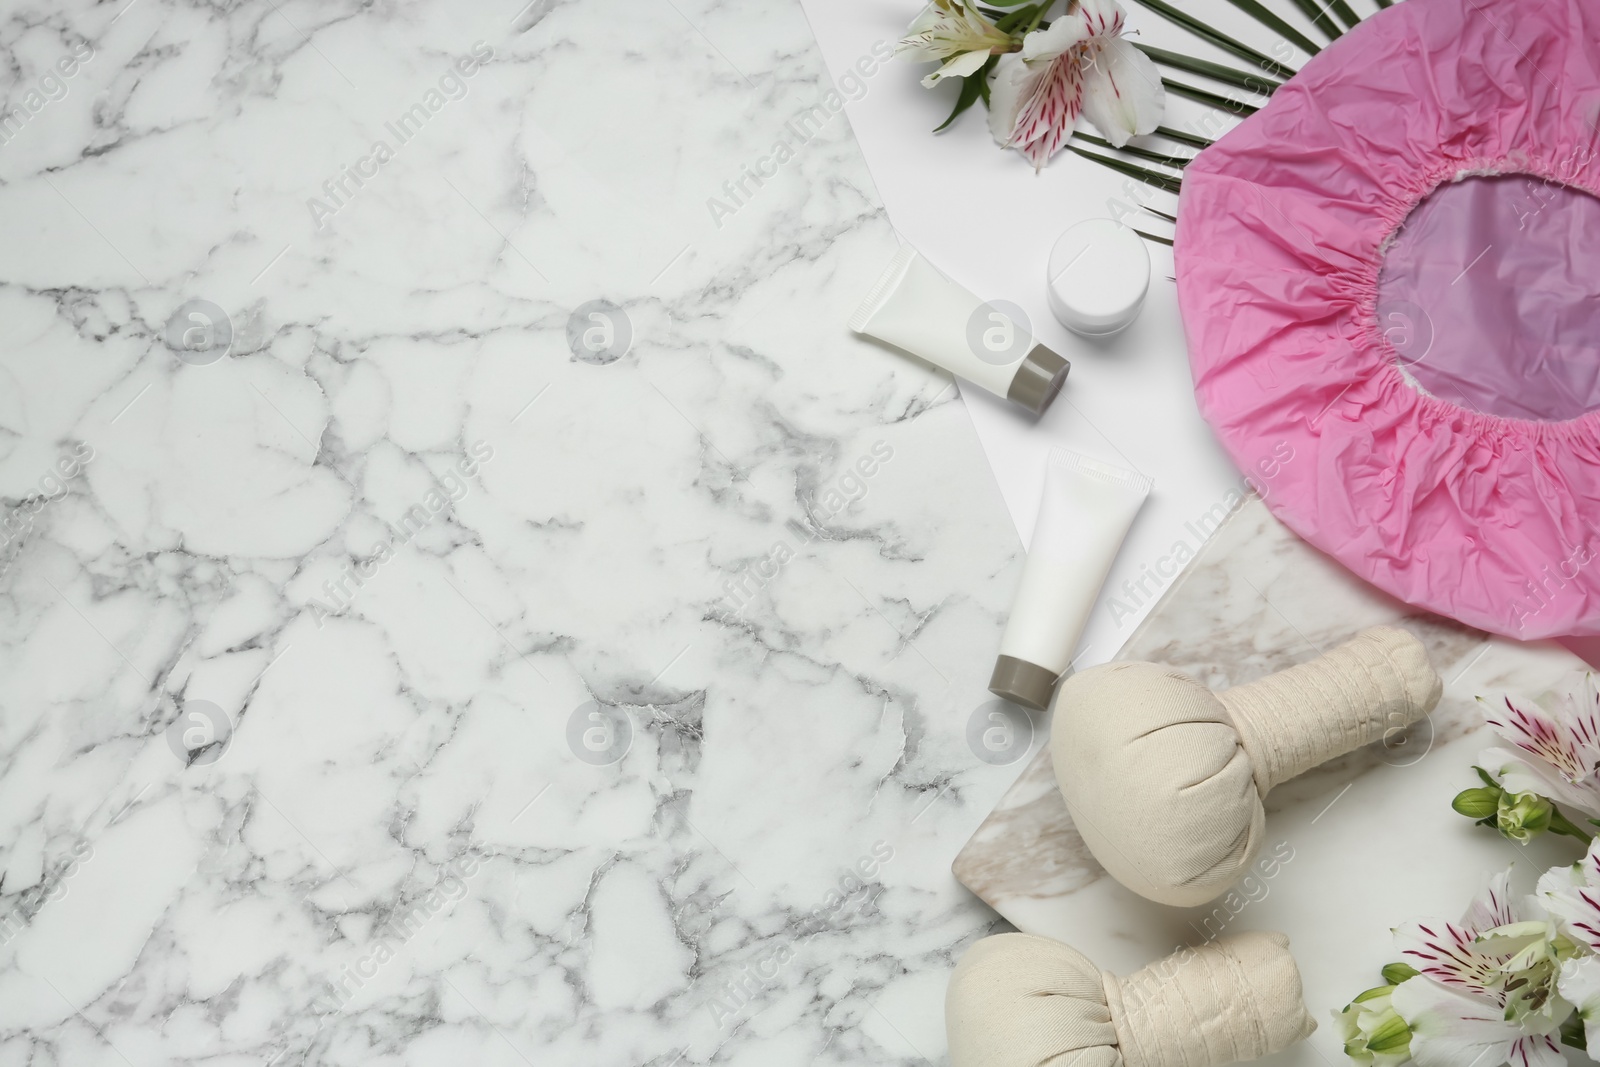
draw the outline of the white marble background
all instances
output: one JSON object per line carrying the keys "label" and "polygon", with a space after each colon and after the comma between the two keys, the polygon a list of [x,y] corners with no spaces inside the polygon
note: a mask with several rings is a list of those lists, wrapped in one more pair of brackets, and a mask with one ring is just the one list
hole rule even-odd
{"label": "white marble background", "polygon": [[[976,760],[965,742],[1017,572],[1017,540],[950,382],[846,335],[841,323],[895,243],[842,116],[800,138],[789,120],[826,100],[828,80],[794,4],[656,0],[405,2],[11,0],[2,5],[0,207],[0,1065],[919,1063],[943,1058],[942,995],[951,958],[994,919],[951,878],[948,862],[1017,772]],[[622,308],[632,345],[614,360],[568,343],[573,309],[598,298]],[[192,300],[211,301],[232,325],[230,348],[202,329],[182,360],[167,339],[169,319]],[[783,136],[793,155],[720,220],[706,203]],[[578,708],[631,737],[624,755],[607,765],[568,741]],[[420,103],[427,117],[402,145],[386,126]],[[322,189],[355,165],[367,175],[335,203]],[[747,604],[723,584],[759,564]],[[388,544],[408,509],[414,530]]]}

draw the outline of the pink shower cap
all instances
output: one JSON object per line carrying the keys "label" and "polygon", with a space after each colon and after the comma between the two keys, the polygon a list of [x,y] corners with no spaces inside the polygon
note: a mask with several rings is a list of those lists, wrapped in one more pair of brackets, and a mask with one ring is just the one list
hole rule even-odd
{"label": "pink shower cap", "polygon": [[1406,0],[1367,19],[1313,59],[1261,109],[1190,164],[1183,179],[1175,253],[1179,292],[1199,407],[1234,460],[1288,527],[1368,581],[1409,604],[1517,639],[1600,634],[1600,232],[1600,4],[1592,0]]}

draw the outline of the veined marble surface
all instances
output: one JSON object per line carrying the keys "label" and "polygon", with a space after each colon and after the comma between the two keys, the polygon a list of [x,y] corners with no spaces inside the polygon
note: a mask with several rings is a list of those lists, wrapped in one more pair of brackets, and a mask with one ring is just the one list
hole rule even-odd
{"label": "veined marble surface", "polygon": [[1389,930],[1406,920],[1434,916],[1455,921],[1488,874],[1515,862],[1521,892],[1547,867],[1580,859],[1581,847],[1545,838],[1524,849],[1454,813],[1449,802],[1459,790],[1480,784],[1470,768],[1479,751],[1495,743],[1475,699],[1507,692],[1538,700],[1581,681],[1585,663],[1555,643],[1516,643],[1410,609],[1355,577],[1297,538],[1251,495],[1211,535],[1212,522],[1191,531],[1172,554],[1195,557],[1114,658],[1169,663],[1220,690],[1308,660],[1375,624],[1401,625],[1422,639],[1446,687],[1437,709],[1403,733],[1325,764],[1274,789],[1265,799],[1268,819],[1261,864],[1233,890],[1201,908],[1176,909],[1146,901],[1115,883],[1087,850],[1061,798],[1048,749],[1042,747],[953,864],[957,877],[1022,930],[1067,941],[1113,973],[1129,972],[1182,947],[1248,928],[1288,934],[1319,1031],[1303,1043],[1261,1063],[1297,1067],[1347,1062],[1330,1014],[1379,981],[1378,970],[1395,957]]}
{"label": "veined marble surface", "polygon": [[1016,537],[950,381],[847,335],[843,320],[896,245],[797,7],[781,2],[403,2],[9,0],[0,29],[8,85],[0,122],[0,566],[0,1065],[918,1063],[943,1056],[942,995],[952,957],[995,919],[949,876],[948,862],[1013,776],[976,758],[967,743],[1019,565]]}

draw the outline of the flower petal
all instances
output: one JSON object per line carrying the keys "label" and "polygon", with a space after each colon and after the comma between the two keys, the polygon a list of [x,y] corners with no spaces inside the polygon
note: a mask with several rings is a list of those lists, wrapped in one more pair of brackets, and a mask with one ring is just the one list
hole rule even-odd
{"label": "flower petal", "polygon": [[1502,1017],[1502,1010],[1496,1003],[1441,985],[1422,974],[1397,986],[1390,1003],[1412,1029],[1411,1055],[1418,1067],[1461,1067],[1468,1064],[1501,1065],[1525,1035]]}
{"label": "flower petal", "polygon": [[1503,1007],[1504,997],[1494,988],[1500,980],[1499,965],[1510,953],[1496,953],[1478,941],[1480,934],[1517,922],[1509,890],[1509,868],[1492,876],[1468,908],[1460,924],[1428,920],[1405,924],[1395,929],[1395,940],[1404,960],[1424,975],[1439,983],[1487,998]]}
{"label": "flower petal", "polygon": [[1402,925],[1395,930],[1395,940],[1404,961],[1432,980],[1475,995],[1494,999],[1491,989],[1498,982],[1498,958],[1481,950],[1475,942],[1476,930],[1430,920]]}
{"label": "flower petal", "polygon": [[974,51],[953,56],[939,68],[922,79],[922,85],[930,88],[946,77],[965,77],[975,73],[988,59],[990,54],[986,52]]}
{"label": "flower petal", "polygon": [[1515,1042],[1507,1054],[1507,1061],[1510,1067],[1566,1067],[1568,1062],[1555,1040],[1548,1035],[1528,1035]]}
{"label": "flower petal", "polygon": [[1504,696],[1500,705],[1486,707],[1485,719],[1504,739],[1556,770],[1567,783],[1577,785],[1593,779],[1600,770],[1600,691],[1596,687],[1593,675],[1588,675],[1580,693],[1563,693],[1554,711],[1548,710],[1539,705]]}
{"label": "flower petal", "polygon": [[1589,956],[1569,960],[1563,966],[1557,981],[1558,990],[1563,998],[1575,1005],[1579,1016],[1583,1019],[1586,1038],[1591,1047],[1600,1049],[1600,958]]}
{"label": "flower petal", "polygon": [[1126,16],[1124,9],[1114,0],[1079,0],[1076,10],[1089,37],[1111,37],[1118,36],[1123,32]]}
{"label": "flower petal", "polygon": [[1072,133],[1082,109],[1083,95],[1082,79],[1076,57],[1069,53],[1049,62],[1028,96],[1024,99],[1009,143],[1017,147],[1039,168],[1056,153]]}
{"label": "flower petal", "polygon": [[1479,934],[1517,922],[1519,918],[1513,906],[1509,886],[1511,868],[1490,876],[1483,888],[1470,904],[1462,920],[1463,924]]}
{"label": "flower petal", "polygon": [[1537,894],[1567,937],[1593,951],[1600,952],[1600,840],[1591,843],[1583,860],[1571,866],[1553,868],[1540,878],[1537,887]]}
{"label": "flower petal", "polygon": [[1047,29],[1032,31],[1024,36],[1021,55],[1030,62],[1039,63],[1057,58],[1091,36],[1085,26],[1081,8],[1054,20]]}
{"label": "flower petal", "polygon": [[1012,136],[1022,107],[1035,88],[1037,81],[1043,74],[1043,70],[1031,68],[1015,53],[1001,56],[991,77],[988,119],[991,133],[997,144],[1004,148],[1012,146]]}
{"label": "flower petal", "polygon": [[1161,122],[1165,107],[1165,92],[1158,69],[1145,54],[1126,41],[1114,40],[1105,44],[1084,63],[1084,114],[1112,144],[1121,147],[1133,136],[1152,132]]}

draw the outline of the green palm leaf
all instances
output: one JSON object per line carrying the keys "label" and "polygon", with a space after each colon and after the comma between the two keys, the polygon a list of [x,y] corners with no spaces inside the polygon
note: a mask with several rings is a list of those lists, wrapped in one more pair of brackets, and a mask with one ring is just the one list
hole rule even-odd
{"label": "green palm leaf", "polygon": [[1136,0],[1142,5],[1195,35],[1239,57],[1250,61],[1275,76],[1292,77],[1297,71],[1215,29],[1198,19],[1168,4],[1163,0]]}
{"label": "green palm leaf", "polygon": [[1229,111],[1235,114],[1244,115],[1254,114],[1260,108],[1206,90],[1167,78],[1162,78],[1163,85],[1170,91],[1205,104],[1211,107]]}
{"label": "green palm leaf", "polygon": [[1314,55],[1318,53],[1319,47],[1306,36],[1256,0],[1229,0],[1234,6],[1244,11],[1306,53]]}
{"label": "green palm leaf", "polygon": [[1346,0],[1331,0],[1329,7],[1348,28],[1353,28],[1360,23],[1360,18],[1349,6]]}
{"label": "green palm leaf", "polygon": [[1269,95],[1284,83],[1269,78],[1258,72],[1244,71],[1206,60],[1198,59],[1152,46],[1137,43],[1134,45],[1155,61],[1186,72],[1199,74],[1263,95]]}
{"label": "green palm leaf", "polygon": [[1172,193],[1180,192],[1181,178],[1160,173],[1120,159],[1089,152],[1068,142],[1064,147],[1085,158],[1101,164],[1115,171],[1127,175],[1145,183]]}
{"label": "green palm leaf", "polygon": [[1342,31],[1336,23],[1328,15],[1323,4],[1318,3],[1317,0],[1294,0],[1295,5],[1303,15],[1313,22],[1324,35],[1328,37],[1330,41],[1340,36]]}
{"label": "green palm leaf", "polygon": [[1158,126],[1154,133],[1165,138],[1200,149],[1206,148],[1213,144],[1213,140],[1191,133],[1174,129],[1164,126]]}
{"label": "green palm leaf", "polygon": [[1126,144],[1120,149],[1108,141],[1100,137],[1080,131],[1075,131],[1073,135],[1080,140],[1104,149],[1120,151],[1132,156],[1181,170],[1191,161],[1193,157],[1180,157],[1160,153],[1132,144]]}

